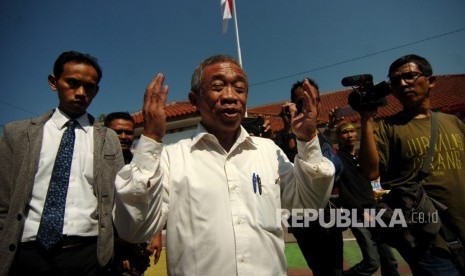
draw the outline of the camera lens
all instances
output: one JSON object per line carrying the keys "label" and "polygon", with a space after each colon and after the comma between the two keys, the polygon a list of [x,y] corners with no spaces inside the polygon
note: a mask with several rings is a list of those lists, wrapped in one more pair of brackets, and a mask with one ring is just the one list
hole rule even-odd
{"label": "camera lens", "polygon": [[355,91],[351,92],[348,97],[348,102],[349,104],[354,110],[359,111],[364,108],[361,108],[363,104],[363,94],[361,94],[365,92]]}

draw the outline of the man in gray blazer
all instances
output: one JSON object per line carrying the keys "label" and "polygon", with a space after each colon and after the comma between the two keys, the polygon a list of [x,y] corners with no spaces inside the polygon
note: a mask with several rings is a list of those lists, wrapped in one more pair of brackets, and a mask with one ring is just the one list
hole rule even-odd
{"label": "man in gray blazer", "polygon": [[[94,119],[86,111],[99,89],[98,84],[102,76],[101,68],[93,56],[72,51],[62,53],[55,62],[53,73],[48,78],[50,88],[58,93],[59,107],[37,118],[6,124],[0,144],[0,275],[107,275],[110,261],[113,254],[113,235],[112,212],[114,201],[114,184],[116,174],[124,164],[118,137],[113,131],[101,126],[93,125]],[[49,205],[57,204],[61,197],[64,213],[59,219],[55,210],[50,216],[60,220],[58,230],[58,241],[51,242],[49,238],[57,232],[46,230],[44,215]],[[54,168],[63,166],[54,160],[63,160],[56,157],[61,150],[65,135],[72,135],[71,157],[67,156],[70,164],[67,169],[68,173],[57,176]],[[52,203],[52,181],[62,183],[64,177],[66,182],[64,195],[54,197]]]}

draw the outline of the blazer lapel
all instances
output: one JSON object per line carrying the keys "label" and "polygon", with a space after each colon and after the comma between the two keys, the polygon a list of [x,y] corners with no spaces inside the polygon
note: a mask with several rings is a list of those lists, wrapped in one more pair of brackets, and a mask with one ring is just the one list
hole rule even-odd
{"label": "blazer lapel", "polygon": [[31,194],[34,182],[35,175],[37,171],[40,157],[40,153],[43,139],[44,125],[54,112],[50,111],[45,114],[37,118],[31,119],[30,124],[27,130],[27,147],[26,151],[27,153],[24,158],[27,158],[23,164],[26,164],[27,168],[27,171],[24,175],[28,178],[22,183],[27,183],[25,189],[26,194]]}
{"label": "blazer lapel", "polygon": [[[102,167],[102,159],[103,149],[105,138],[106,132],[106,128],[96,125],[93,126],[94,132],[94,155],[93,166],[94,183],[96,183],[96,178],[100,175],[100,171]],[[99,191],[100,192],[98,185],[94,188],[95,191]]]}

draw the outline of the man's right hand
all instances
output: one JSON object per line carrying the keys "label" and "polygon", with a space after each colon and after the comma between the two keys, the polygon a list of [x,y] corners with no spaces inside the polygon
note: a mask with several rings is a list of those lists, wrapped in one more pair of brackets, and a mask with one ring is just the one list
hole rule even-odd
{"label": "man's right hand", "polygon": [[160,143],[166,132],[166,115],[165,111],[167,94],[168,94],[169,88],[167,85],[163,86],[164,78],[164,74],[158,73],[155,77],[150,83],[146,89],[144,96],[144,99],[142,112],[144,120],[144,128],[142,134],[147,137],[155,140]]}

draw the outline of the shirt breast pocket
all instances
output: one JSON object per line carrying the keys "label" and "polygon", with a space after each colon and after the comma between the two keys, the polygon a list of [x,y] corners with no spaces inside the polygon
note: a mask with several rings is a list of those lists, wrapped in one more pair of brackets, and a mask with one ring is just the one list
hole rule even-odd
{"label": "shirt breast pocket", "polygon": [[116,159],[116,155],[114,154],[105,154],[104,157],[105,160],[109,160],[111,161]]}
{"label": "shirt breast pocket", "polygon": [[281,229],[281,211],[280,192],[280,188],[279,181],[271,177],[265,178],[264,176],[261,180],[261,193],[260,195],[259,188],[255,194],[256,206],[256,213],[258,225],[262,228],[268,231],[273,232],[277,231]]}

